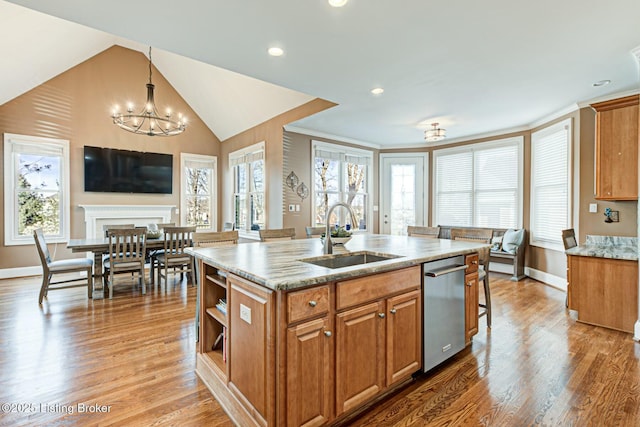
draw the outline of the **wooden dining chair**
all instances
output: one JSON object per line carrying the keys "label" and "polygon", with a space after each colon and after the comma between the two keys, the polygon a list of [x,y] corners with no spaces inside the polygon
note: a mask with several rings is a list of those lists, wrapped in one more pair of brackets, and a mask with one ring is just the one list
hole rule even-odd
{"label": "wooden dining chair", "polygon": [[[88,298],[92,298],[93,280],[93,259],[81,258],[59,260],[55,261],[51,259],[50,253],[48,249],[43,230],[39,228],[34,230],[33,235],[43,271],[43,277],[39,295],[39,304],[42,304],[43,298],[47,296],[49,290],[57,290],[78,287],[87,287]],[[54,274],[71,273],[86,272],[87,278],[77,278],[57,281],[53,283],[52,279]],[[65,283],[75,283],[69,285],[57,286]],[[83,281],[85,283],[76,283],[75,282]]]}
{"label": "wooden dining chair", "polygon": [[440,231],[440,227],[413,226],[407,226],[407,235],[412,237],[431,238],[437,239]]}
{"label": "wooden dining chair", "polygon": [[[479,306],[485,310],[479,311],[479,317],[486,315],[487,319],[487,326],[491,328],[491,300],[489,280],[490,247],[488,246],[478,251],[479,259],[478,279],[483,282],[485,300],[484,304],[480,303]],[[493,237],[493,229],[487,228],[451,228],[451,240],[458,240],[490,244]]]}
{"label": "wooden dining chair", "polygon": [[562,239],[565,251],[566,250],[577,246],[577,242],[574,229],[564,229],[566,230],[562,230]]}
{"label": "wooden dining chair", "polygon": [[308,238],[317,237],[321,237],[322,234],[326,232],[325,227],[320,226],[318,227],[307,226],[305,227],[306,237]]}
{"label": "wooden dining chair", "polygon": [[[149,263],[149,276],[152,284],[154,283],[155,273],[155,269],[157,266],[157,256],[165,251],[161,248],[160,248],[149,251],[147,255],[147,259]],[[156,230],[158,232],[154,237],[158,236],[162,237],[164,233],[164,229],[167,227],[174,227],[176,226],[175,222],[170,222],[166,223],[159,223],[155,224]]]}
{"label": "wooden dining chair", "polygon": [[[577,241],[575,234],[575,229],[566,229],[561,231],[563,244],[565,251],[574,247],[578,246]],[[565,299],[565,307],[569,308],[569,302],[568,304],[569,298],[570,288],[567,283],[567,291]]]}
{"label": "wooden dining chair", "polygon": [[187,226],[183,227],[164,227],[164,251],[156,256],[157,266],[158,283],[161,284],[161,278],[164,278],[166,290],[169,271],[170,268],[173,274],[180,273],[182,278],[185,273],[190,275],[193,284],[195,285],[193,278],[195,274],[194,261],[193,256],[185,252],[185,249],[193,246],[193,235],[196,230],[196,226]]}
{"label": "wooden dining chair", "polygon": [[107,238],[108,236],[108,230],[111,229],[130,229],[135,228],[135,224],[107,224],[102,226],[103,230],[104,237]]}
{"label": "wooden dining chair", "polygon": [[109,255],[107,259],[104,263],[104,283],[109,285],[109,299],[113,299],[114,275],[120,273],[137,273],[139,284],[142,289],[142,294],[146,294],[145,274],[146,236],[147,231],[146,226],[126,229],[108,229],[109,249]]}
{"label": "wooden dining chair", "polygon": [[[239,234],[237,230],[217,232],[197,232],[193,234],[193,244],[194,248],[216,247],[233,245],[238,244]],[[200,299],[200,286],[198,285],[196,296],[196,337],[199,337]],[[194,260],[194,265],[196,281],[196,285],[200,279],[200,263]]]}
{"label": "wooden dining chair", "polygon": [[231,245],[238,243],[239,235],[237,230],[232,231],[212,232],[197,232],[193,234],[193,247],[211,247]]}
{"label": "wooden dining chair", "polygon": [[295,228],[285,228],[281,229],[263,229],[259,230],[260,239],[262,242],[266,242],[284,240],[291,240],[295,239]]}

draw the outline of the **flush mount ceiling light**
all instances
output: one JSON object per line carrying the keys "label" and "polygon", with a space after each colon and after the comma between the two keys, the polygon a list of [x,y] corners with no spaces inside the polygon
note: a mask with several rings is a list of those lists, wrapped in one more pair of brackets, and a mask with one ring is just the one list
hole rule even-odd
{"label": "flush mount ceiling light", "polygon": [[607,85],[611,83],[611,80],[605,79],[606,80],[601,80],[594,83],[593,84],[594,87],[598,87]]}
{"label": "flush mount ceiling light", "polygon": [[424,137],[426,142],[435,142],[440,141],[446,138],[446,130],[438,127],[439,123],[431,123],[432,129],[425,130]]}
{"label": "flush mount ceiling light", "polygon": [[151,136],[173,136],[182,133],[186,128],[186,120],[180,112],[177,120],[172,119],[171,109],[168,108],[165,115],[160,115],[157,110],[154,99],[154,90],[155,86],[152,83],[152,71],[151,46],[149,49],[149,83],[146,84],[147,90],[147,100],[143,109],[137,115],[133,111],[134,107],[132,103],[128,104],[126,113],[121,113],[118,106],[115,106],[112,115],[113,123],[125,130],[133,133]]}
{"label": "flush mount ceiling light", "polygon": [[371,93],[374,95],[381,95],[384,91],[384,89],[380,87],[379,87],[371,89]]}
{"label": "flush mount ceiling light", "polygon": [[333,7],[342,7],[346,4],[348,0],[328,0],[328,3]]}
{"label": "flush mount ceiling light", "polygon": [[283,49],[279,47],[270,47],[268,50],[269,55],[276,57],[282,56],[284,53]]}

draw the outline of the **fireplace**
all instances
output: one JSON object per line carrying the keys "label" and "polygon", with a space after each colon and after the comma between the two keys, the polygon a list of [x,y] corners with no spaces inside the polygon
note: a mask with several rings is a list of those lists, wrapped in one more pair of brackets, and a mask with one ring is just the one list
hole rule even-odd
{"label": "fireplace", "polygon": [[86,238],[99,238],[103,237],[103,225],[112,224],[133,224],[137,226],[146,226],[152,223],[164,223],[171,222],[172,214],[172,210],[176,207],[171,205],[78,205],[85,210]]}

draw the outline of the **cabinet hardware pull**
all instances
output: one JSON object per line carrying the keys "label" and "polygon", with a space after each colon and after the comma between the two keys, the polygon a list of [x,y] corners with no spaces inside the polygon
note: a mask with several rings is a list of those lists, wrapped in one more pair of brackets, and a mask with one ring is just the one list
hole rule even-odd
{"label": "cabinet hardware pull", "polygon": [[473,286],[473,282],[471,281],[469,282],[467,282],[467,286],[472,287]]}
{"label": "cabinet hardware pull", "polygon": [[324,335],[327,337],[331,337],[332,336],[332,332],[330,331],[324,331]]}
{"label": "cabinet hardware pull", "polygon": [[381,318],[385,318],[385,314],[384,313],[380,313],[377,315]]}
{"label": "cabinet hardware pull", "polygon": [[472,264],[476,264],[477,265],[478,264],[478,260],[474,260],[473,259]]}
{"label": "cabinet hardware pull", "polygon": [[309,306],[314,307],[316,307],[317,303],[315,300],[311,300],[310,302],[309,300]]}
{"label": "cabinet hardware pull", "polygon": [[391,314],[396,314],[396,308],[392,308],[390,311]]}

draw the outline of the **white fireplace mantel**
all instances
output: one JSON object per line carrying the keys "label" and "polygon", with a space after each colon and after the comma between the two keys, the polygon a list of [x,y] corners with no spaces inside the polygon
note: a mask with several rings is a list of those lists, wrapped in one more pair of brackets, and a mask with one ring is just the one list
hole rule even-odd
{"label": "white fireplace mantel", "polygon": [[123,224],[132,223],[136,226],[146,226],[151,223],[164,223],[171,222],[172,213],[175,206],[171,205],[78,205],[85,210],[86,238],[98,238],[103,237],[102,225],[109,224]]}

